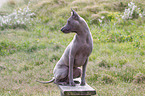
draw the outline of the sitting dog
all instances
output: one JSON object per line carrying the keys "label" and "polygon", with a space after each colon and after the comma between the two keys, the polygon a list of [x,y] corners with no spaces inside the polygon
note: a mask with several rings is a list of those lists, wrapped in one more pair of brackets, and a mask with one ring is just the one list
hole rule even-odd
{"label": "sitting dog", "polygon": [[[47,83],[54,82],[56,84],[66,85],[69,84],[71,86],[75,86],[75,81],[74,83],[73,78],[77,78],[81,76],[81,84],[82,86],[85,85],[85,78],[86,68],[88,60],[89,57],[92,51],[93,47],[93,41],[92,36],[90,32],[89,28],[85,20],[78,15],[75,11],[71,9],[72,10],[71,15],[71,17],[67,20],[67,24],[60,30],[64,33],[69,33],[73,32],[76,33],[76,34],[70,44],[68,45],[59,61],[57,63],[55,67],[53,72],[54,74],[54,78],[52,80],[48,81],[39,81],[37,82],[43,83]],[[77,67],[81,67],[82,65],[82,72],[81,69]]]}

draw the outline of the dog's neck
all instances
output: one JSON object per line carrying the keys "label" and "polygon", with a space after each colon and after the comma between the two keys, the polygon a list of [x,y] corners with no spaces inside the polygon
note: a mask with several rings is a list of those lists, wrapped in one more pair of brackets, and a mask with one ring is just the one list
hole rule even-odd
{"label": "dog's neck", "polygon": [[78,29],[78,32],[77,30],[76,35],[80,36],[81,37],[85,37],[83,38],[88,37],[86,36],[90,34],[90,31],[88,27],[87,28],[86,27]]}
{"label": "dog's neck", "polygon": [[83,27],[83,28],[78,29],[78,33],[77,31],[75,36],[77,41],[81,42],[92,43],[92,36],[89,29],[88,25],[84,24],[86,25],[81,27]]}
{"label": "dog's neck", "polygon": [[90,34],[90,31],[88,26],[86,22],[83,18],[80,17],[80,21],[78,22],[82,23],[79,25],[81,25],[76,33],[78,34],[76,35],[81,35],[82,36],[86,34]]}

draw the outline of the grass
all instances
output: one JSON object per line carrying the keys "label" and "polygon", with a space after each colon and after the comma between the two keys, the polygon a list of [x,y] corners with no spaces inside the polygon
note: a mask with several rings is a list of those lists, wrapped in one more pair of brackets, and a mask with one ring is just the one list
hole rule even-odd
{"label": "grass", "polygon": [[[56,85],[52,84],[47,84],[45,85],[37,83],[36,80],[50,80],[53,76],[53,69],[55,65],[63,53],[66,47],[72,39],[74,34],[63,34],[60,30],[65,24],[70,15],[70,8],[72,8],[78,12],[87,22],[90,28],[93,38],[94,48],[89,60],[87,68],[86,79],[88,84],[95,88],[97,92],[97,96],[106,96],[110,95],[125,96],[143,96],[145,93],[145,52],[145,17],[141,18],[137,18],[124,21],[121,18],[121,16],[131,0],[123,1],[125,0],[98,0],[97,2],[94,0],[58,0],[44,0],[40,1],[36,0],[32,0],[30,3],[30,9],[37,15],[33,19],[32,24],[28,25],[24,28],[22,27],[14,28],[6,28],[0,31],[0,85],[0,95],[4,96],[11,95],[42,95],[57,96],[60,94],[58,89]],[[12,13],[15,9],[19,11],[19,8],[24,8],[28,5],[28,0],[22,0],[19,2],[16,0],[10,0],[0,8],[0,12],[1,16],[3,16]],[[141,9],[141,12],[143,12],[145,4],[145,0],[137,0],[133,2]],[[103,21],[101,23],[98,19]],[[102,19],[102,15],[104,18]]]}

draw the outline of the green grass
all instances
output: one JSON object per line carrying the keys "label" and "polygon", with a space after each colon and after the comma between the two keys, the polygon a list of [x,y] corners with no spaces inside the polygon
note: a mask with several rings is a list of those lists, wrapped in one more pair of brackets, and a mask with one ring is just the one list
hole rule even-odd
{"label": "green grass", "polygon": [[[123,21],[120,16],[122,15],[127,5],[131,0],[123,1],[125,0],[97,0],[99,1],[91,0],[52,0],[43,0],[38,2],[37,0],[32,0],[30,3],[30,8],[36,15],[33,22],[25,28],[6,28],[0,31],[0,85],[0,95],[4,96],[11,95],[17,96],[26,95],[43,95],[56,96],[60,95],[58,87],[52,83],[44,85],[36,82],[36,80],[50,80],[53,76],[53,69],[55,65],[60,58],[64,51],[67,46],[73,38],[74,34],[63,34],[60,30],[65,24],[71,13],[70,7],[78,12],[78,14],[84,18],[88,24],[93,37],[94,48],[89,60],[87,68],[86,79],[88,84],[95,88],[97,92],[97,96],[111,96],[109,95],[118,96],[143,96],[145,93],[145,41],[145,18],[138,18],[131,20]],[[11,0],[0,8],[0,15],[10,14],[14,9],[23,8],[28,4],[28,0],[17,2],[17,0]],[[137,0],[133,2],[141,9],[141,12],[143,12],[145,4],[145,0]],[[104,16],[105,16],[105,20],[101,23],[97,20]]]}

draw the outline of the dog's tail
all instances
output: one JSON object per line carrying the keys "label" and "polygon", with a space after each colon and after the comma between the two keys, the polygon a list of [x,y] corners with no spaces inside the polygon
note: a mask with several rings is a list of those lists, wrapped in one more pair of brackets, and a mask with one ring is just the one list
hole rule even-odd
{"label": "dog's tail", "polygon": [[39,81],[37,80],[35,81],[43,84],[51,83],[54,82],[55,78],[54,77],[49,81]]}

